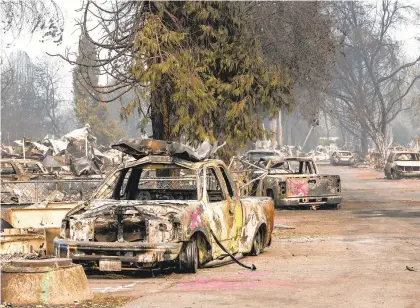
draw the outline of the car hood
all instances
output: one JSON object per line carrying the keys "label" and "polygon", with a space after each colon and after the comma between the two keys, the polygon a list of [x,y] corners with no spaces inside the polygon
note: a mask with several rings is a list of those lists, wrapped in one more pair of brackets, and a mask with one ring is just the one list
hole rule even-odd
{"label": "car hood", "polygon": [[420,167],[420,161],[395,161],[395,163],[397,166],[410,167]]}
{"label": "car hood", "polygon": [[191,205],[199,203],[199,201],[191,200],[193,201],[183,200],[182,201],[176,200],[158,200],[154,201],[150,200],[114,200],[106,199],[104,200],[93,200],[75,208],[66,215],[67,218],[75,217],[79,218],[95,218],[107,213],[113,212],[119,208],[125,211],[131,211],[148,217],[148,219],[158,219],[171,213],[177,214],[184,208]]}

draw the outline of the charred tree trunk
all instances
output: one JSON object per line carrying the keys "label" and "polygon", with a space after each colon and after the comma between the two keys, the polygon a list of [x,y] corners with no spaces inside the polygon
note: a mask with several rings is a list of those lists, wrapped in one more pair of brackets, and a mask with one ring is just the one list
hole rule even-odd
{"label": "charred tree trunk", "polygon": [[170,140],[171,135],[170,126],[170,113],[168,99],[166,93],[164,85],[161,89],[157,89],[151,93],[151,117],[153,138],[161,140]]}
{"label": "charred tree trunk", "polygon": [[343,144],[346,144],[346,132],[343,125],[341,123],[340,128],[343,139]]}
{"label": "charred tree trunk", "polygon": [[163,140],[165,139],[164,132],[164,120],[163,116],[162,107],[160,103],[161,101],[158,93],[154,92],[151,96],[151,113],[152,131],[153,137],[154,139]]}

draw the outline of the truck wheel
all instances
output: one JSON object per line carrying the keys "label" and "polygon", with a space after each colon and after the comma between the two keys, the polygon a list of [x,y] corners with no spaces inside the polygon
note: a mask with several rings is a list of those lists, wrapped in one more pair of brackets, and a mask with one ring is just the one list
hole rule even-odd
{"label": "truck wheel", "polygon": [[199,263],[198,249],[196,240],[192,237],[188,242],[184,243],[184,245],[182,249],[179,257],[180,267],[180,271],[186,273],[196,273],[198,269]]}
{"label": "truck wheel", "polygon": [[264,246],[263,234],[261,231],[261,229],[259,229],[255,235],[254,237],[251,251],[251,255],[256,256],[263,252]]}

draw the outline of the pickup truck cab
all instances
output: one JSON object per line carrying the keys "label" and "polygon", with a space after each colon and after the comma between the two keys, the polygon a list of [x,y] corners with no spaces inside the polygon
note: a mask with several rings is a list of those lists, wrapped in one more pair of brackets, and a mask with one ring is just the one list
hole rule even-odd
{"label": "pickup truck cab", "polygon": [[241,158],[253,163],[257,162],[261,159],[270,156],[282,157],[283,156],[281,152],[276,150],[268,149],[258,149],[254,150],[250,150]]}
{"label": "pickup truck cab", "polygon": [[266,172],[266,175],[259,182],[256,191],[256,196],[268,196],[273,198],[276,207],[294,207],[303,206],[315,209],[321,205],[325,205],[338,207],[342,200],[341,189],[341,181],[339,175],[319,175],[317,167],[312,158],[307,158],[299,157],[297,158],[267,159],[265,166],[265,171],[260,170],[255,173],[253,177],[256,178],[259,173]]}
{"label": "pickup truck cab", "polygon": [[274,211],[273,201],[266,197],[240,197],[236,185],[223,162],[215,159],[193,160],[186,152],[166,151],[164,141],[151,140],[141,143],[148,148],[146,155],[138,149],[127,148],[126,153],[137,154],[137,160],[123,163],[108,175],[89,202],[80,205],[69,212],[62,221],[61,234],[54,241],[55,256],[70,258],[76,263],[106,271],[119,271],[125,269],[156,269],[166,266],[175,266],[185,272],[196,272],[198,267],[214,265],[227,256],[226,252],[217,244],[218,240],[231,254],[239,257],[248,254],[259,254],[270,244],[273,227]]}

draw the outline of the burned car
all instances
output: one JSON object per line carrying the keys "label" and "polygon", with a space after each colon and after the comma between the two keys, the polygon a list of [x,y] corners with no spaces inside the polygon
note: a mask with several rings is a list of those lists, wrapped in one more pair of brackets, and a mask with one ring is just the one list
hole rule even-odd
{"label": "burned car", "polygon": [[318,169],[312,158],[296,157],[298,158],[267,159],[265,165],[265,169],[256,170],[253,176],[255,179],[262,178],[254,183],[255,195],[260,196],[268,196],[273,198],[276,207],[308,207],[314,209],[324,205],[338,208],[342,200],[341,189],[341,180],[339,175],[322,175],[318,174]]}
{"label": "burned car", "polygon": [[41,162],[35,160],[27,159],[0,159],[0,172],[2,180],[17,180],[21,181],[26,180],[40,178],[49,177],[50,175]]}
{"label": "burned car", "polygon": [[276,156],[281,157],[283,156],[281,152],[276,150],[268,149],[259,149],[255,150],[249,150],[242,158],[252,163],[256,163],[257,162],[263,158],[270,156]]}
{"label": "burned car", "polygon": [[119,271],[125,269],[157,269],[167,266],[174,266],[185,272],[196,272],[198,267],[219,264],[227,255],[226,250],[231,254],[238,257],[248,254],[259,254],[270,243],[273,226],[274,204],[270,198],[260,197],[240,197],[236,185],[222,161],[211,159],[202,159],[187,149],[168,142],[147,139],[135,144],[120,144],[116,147],[136,157],[135,161],[125,162],[108,175],[89,202],[80,205],[69,212],[62,221],[61,234],[54,241],[55,256],[71,258],[75,263],[105,271]]}
{"label": "burned car", "polygon": [[412,151],[396,151],[389,154],[384,170],[385,176],[389,179],[399,179],[403,177],[420,177],[420,153]]}
{"label": "burned car", "polygon": [[356,162],[355,154],[349,151],[336,151],[332,153],[330,157],[330,164],[333,165],[354,165]]}

